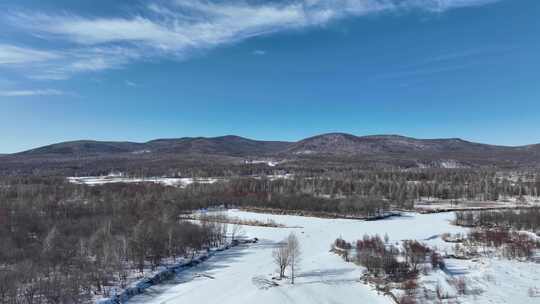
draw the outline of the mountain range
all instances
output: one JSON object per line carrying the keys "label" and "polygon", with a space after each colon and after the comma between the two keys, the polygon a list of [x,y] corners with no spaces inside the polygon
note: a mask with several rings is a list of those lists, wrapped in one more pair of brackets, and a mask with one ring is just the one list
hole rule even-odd
{"label": "mountain range", "polygon": [[501,146],[476,143],[457,138],[439,139],[419,139],[396,135],[381,135],[359,136],[343,133],[331,133],[314,136],[295,142],[254,140],[232,135],[217,137],[189,137],[173,139],[158,139],[143,143],[83,140],[58,143],[14,154],[0,155],[0,170],[3,163],[10,163],[15,169],[17,163],[36,164],[35,169],[39,169],[39,164],[61,163],[75,160],[96,162],[100,160],[105,162],[112,159],[149,160],[164,162],[168,160],[197,159],[201,158],[227,162],[258,158],[293,161],[318,159],[319,161],[379,163],[399,167],[420,167],[424,166],[439,167],[473,167],[486,166],[512,168],[540,167],[540,144],[521,146]]}
{"label": "mountain range", "polygon": [[256,156],[277,153],[286,149],[291,144],[287,142],[269,141],[259,141],[231,135],[227,136],[209,138],[201,137],[190,137],[174,139],[160,139],[149,141],[145,143],[125,142],[97,141],[86,140],[66,142],[54,144],[18,153],[15,155],[24,156],[39,156],[56,155],[73,156],[106,155],[127,153],[140,154],[207,154],[212,155],[247,156]]}

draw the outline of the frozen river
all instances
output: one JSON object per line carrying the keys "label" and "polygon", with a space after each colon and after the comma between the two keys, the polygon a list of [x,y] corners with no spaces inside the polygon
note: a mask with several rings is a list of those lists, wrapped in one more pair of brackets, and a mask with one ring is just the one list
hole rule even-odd
{"label": "frozen river", "polygon": [[[329,251],[331,243],[339,236],[349,240],[359,239],[365,234],[388,234],[392,240],[400,240],[410,238],[427,239],[436,234],[460,229],[449,224],[452,214],[439,214],[408,216],[380,221],[363,221],[336,219],[324,219],[305,217],[261,214],[236,211],[229,211],[231,216],[244,218],[265,220],[270,218],[279,223],[303,228],[271,228],[244,226],[244,234],[249,237],[256,237],[260,239],[259,243],[243,247],[239,247],[217,254],[208,261],[179,275],[175,281],[154,287],[145,294],[132,299],[130,303],[253,303],[344,303],[348,302],[367,303],[392,303],[392,299],[379,295],[368,286],[358,282],[361,272],[359,267],[345,262],[339,257]],[[298,279],[293,287],[287,281],[277,287],[267,288],[264,280],[275,274],[275,266],[272,261],[272,250],[276,243],[284,239],[291,231],[295,231],[300,240],[303,254]]]}

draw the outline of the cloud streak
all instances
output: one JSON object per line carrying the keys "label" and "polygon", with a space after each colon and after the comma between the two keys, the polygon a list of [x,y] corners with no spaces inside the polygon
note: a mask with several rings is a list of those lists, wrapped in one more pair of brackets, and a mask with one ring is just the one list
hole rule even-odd
{"label": "cloud streak", "polygon": [[32,78],[63,79],[80,72],[94,72],[121,67],[133,61],[159,57],[167,57],[184,58],[194,51],[204,50],[245,40],[249,38],[287,30],[294,30],[325,25],[335,20],[372,14],[398,11],[419,10],[436,13],[455,8],[488,4],[499,0],[296,0],[290,1],[276,0],[272,1],[228,0],[222,1],[200,0],[164,0],[151,3],[135,13],[116,17],[84,16],[71,13],[53,14],[23,11],[11,12],[0,16],[11,26],[32,36],[66,45],[62,50],[43,50],[25,49],[0,43],[0,64],[25,64],[35,62],[49,62]]}
{"label": "cloud streak", "polygon": [[51,89],[44,89],[42,90],[16,90],[4,91],[0,91],[0,96],[3,97],[19,97],[40,96],[57,96],[64,95],[66,94],[62,91]]}

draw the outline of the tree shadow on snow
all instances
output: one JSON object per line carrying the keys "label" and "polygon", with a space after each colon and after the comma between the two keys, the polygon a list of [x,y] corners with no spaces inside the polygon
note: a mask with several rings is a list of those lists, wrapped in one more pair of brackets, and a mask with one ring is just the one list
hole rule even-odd
{"label": "tree shadow on snow", "polygon": [[448,259],[444,261],[446,264],[444,270],[445,273],[452,276],[458,276],[465,275],[469,273],[469,269],[465,266],[455,262]]}
{"label": "tree shadow on snow", "polygon": [[324,269],[300,273],[300,274],[296,277],[300,279],[296,285],[321,283],[324,284],[339,284],[356,282],[359,278],[352,278],[347,275],[354,271],[354,269],[346,268],[342,268],[340,269]]}
{"label": "tree shadow on snow", "polygon": [[415,219],[416,216],[412,214],[409,214],[403,213],[398,215],[394,215],[387,217],[383,218],[374,220],[375,221],[388,221],[407,220],[411,220]]}

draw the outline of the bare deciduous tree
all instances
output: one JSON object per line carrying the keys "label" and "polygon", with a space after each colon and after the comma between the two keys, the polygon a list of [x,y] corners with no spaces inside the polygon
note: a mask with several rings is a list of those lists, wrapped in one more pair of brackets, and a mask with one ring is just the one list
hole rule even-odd
{"label": "bare deciduous tree", "polygon": [[295,274],[295,270],[297,270],[299,264],[301,259],[301,252],[300,243],[297,237],[294,233],[292,233],[288,236],[287,241],[287,249],[290,257],[291,279],[291,283],[294,284]]}
{"label": "bare deciduous tree", "polygon": [[282,242],[275,248],[272,255],[273,257],[274,262],[278,268],[279,274],[279,278],[282,279],[285,277],[285,272],[290,263],[290,257],[288,247],[286,243]]}
{"label": "bare deciduous tree", "polygon": [[280,279],[284,278],[286,269],[290,266],[291,278],[291,283],[294,284],[294,281],[300,260],[301,254],[300,244],[298,239],[294,233],[291,233],[285,240],[278,244],[278,245],[274,250],[272,255],[274,262],[278,268]]}
{"label": "bare deciduous tree", "polygon": [[234,241],[237,236],[243,232],[243,228],[242,225],[234,223],[232,227],[231,236],[232,241]]}

